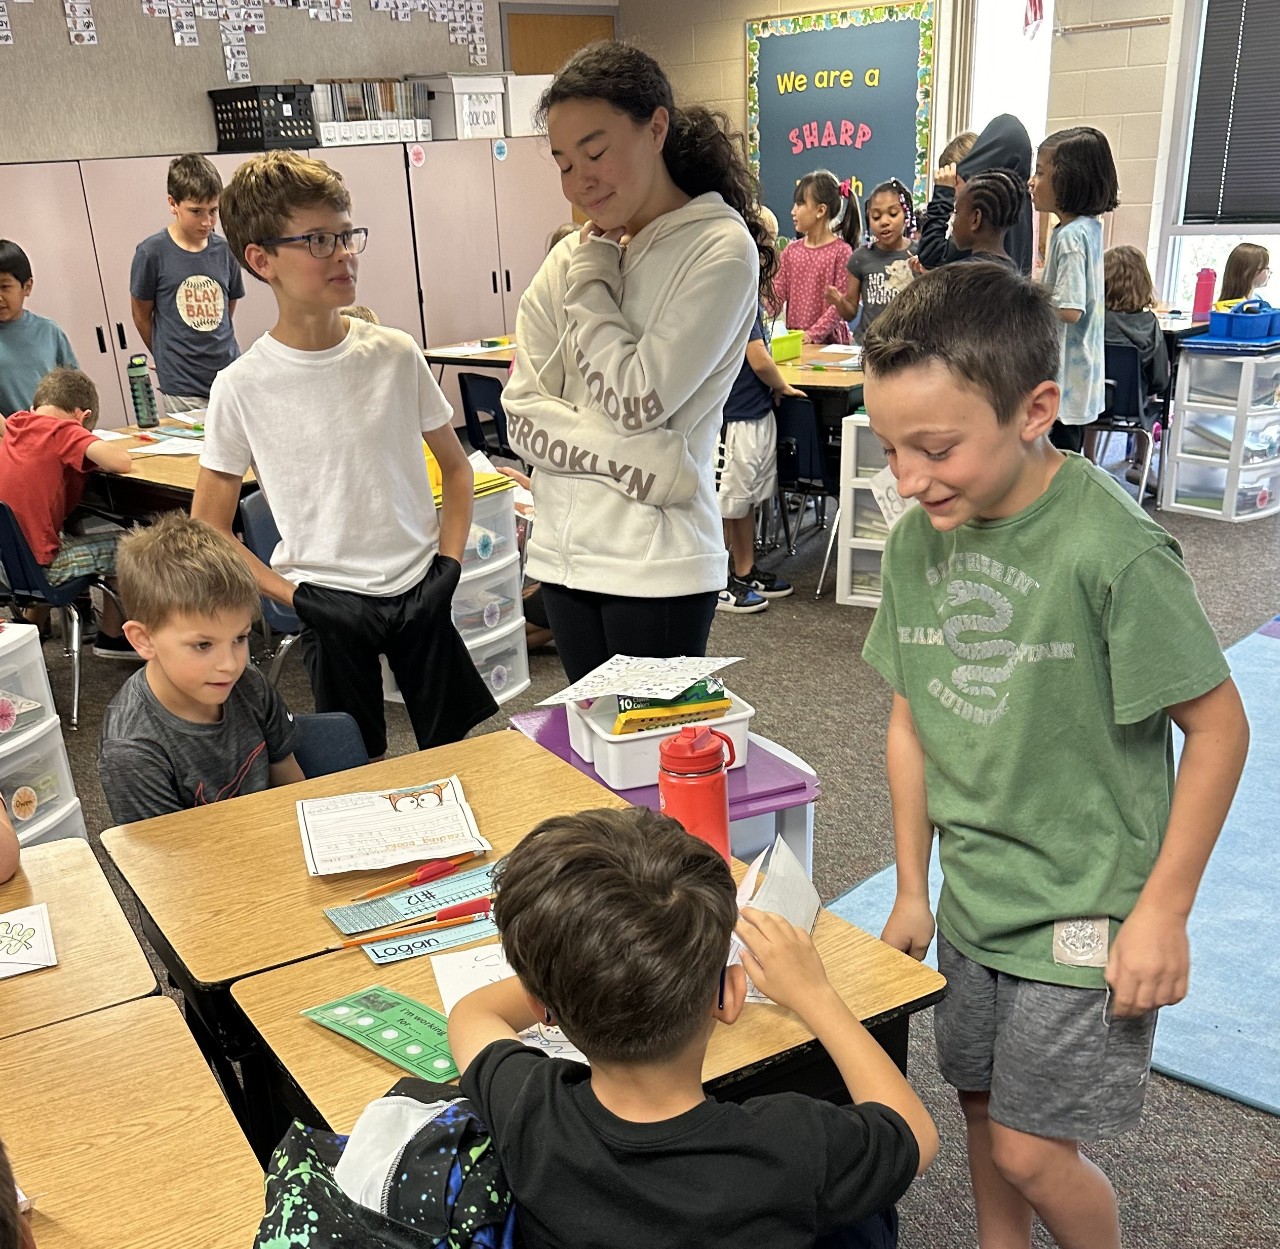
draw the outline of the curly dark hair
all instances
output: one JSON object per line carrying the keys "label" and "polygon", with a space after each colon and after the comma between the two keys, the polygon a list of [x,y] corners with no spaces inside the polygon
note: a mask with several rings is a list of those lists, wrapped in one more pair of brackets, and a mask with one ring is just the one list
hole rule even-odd
{"label": "curly dark hair", "polygon": [[1039,152],[1052,154],[1052,182],[1056,206],[1062,211],[1079,216],[1098,216],[1115,210],[1119,204],[1118,175],[1107,136],[1093,127],[1080,126],[1061,130],[1050,135],[1040,144]]}
{"label": "curly dark hair", "polygon": [[917,223],[916,213],[911,191],[900,179],[893,178],[878,185],[865,197],[863,205],[863,220],[867,237],[869,241],[873,236],[870,220],[871,205],[876,197],[884,193],[892,194],[898,199],[904,214],[904,235],[909,237],[915,231]]}
{"label": "curly dark hair", "polygon": [[1004,232],[1017,222],[1027,193],[1026,182],[1015,172],[1003,167],[980,172],[964,182],[963,194],[968,196],[973,207],[981,211],[984,227]]}
{"label": "curly dark hair", "polygon": [[749,170],[743,139],[724,113],[698,105],[676,107],[669,79],[655,60],[637,47],[616,41],[601,41],[582,48],[569,59],[540,97],[535,114],[536,124],[545,129],[548,113],[555,104],[578,99],[599,99],[641,124],[649,121],[660,106],[668,111],[670,122],[662,156],[675,186],[692,198],[713,191],[743,217],[759,254],[761,289],[769,289],[777,266],[777,253],[769,231],[757,213],[757,185]]}

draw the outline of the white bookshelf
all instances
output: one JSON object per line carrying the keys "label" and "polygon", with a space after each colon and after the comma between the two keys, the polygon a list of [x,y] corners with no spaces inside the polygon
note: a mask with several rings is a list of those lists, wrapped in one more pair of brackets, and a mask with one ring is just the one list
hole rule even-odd
{"label": "white bookshelf", "polygon": [[1167,446],[1161,490],[1161,508],[1172,512],[1209,517],[1235,523],[1258,519],[1280,511],[1280,352],[1263,355],[1223,355],[1196,351],[1187,345],[1179,370],[1173,427]]}
{"label": "white bookshelf", "polygon": [[875,500],[869,479],[887,465],[884,449],[871,430],[865,412],[845,416],[842,425],[836,602],[840,604],[877,607],[881,598],[881,560],[889,528]]}

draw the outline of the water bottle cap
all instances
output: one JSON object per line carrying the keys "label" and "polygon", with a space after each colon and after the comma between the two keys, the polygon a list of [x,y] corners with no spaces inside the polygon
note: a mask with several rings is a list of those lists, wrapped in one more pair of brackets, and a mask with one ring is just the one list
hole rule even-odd
{"label": "water bottle cap", "polygon": [[724,762],[724,748],[728,747],[730,765],[734,760],[734,751],[732,743],[725,735],[705,726],[692,725],[683,727],[676,735],[662,739],[659,746],[661,767],[667,771],[679,774],[697,774],[714,770]]}

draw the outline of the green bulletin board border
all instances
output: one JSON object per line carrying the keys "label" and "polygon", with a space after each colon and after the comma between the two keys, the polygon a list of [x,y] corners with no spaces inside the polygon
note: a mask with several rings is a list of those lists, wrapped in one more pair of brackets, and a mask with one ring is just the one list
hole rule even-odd
{"label": "green bulletin board border", "polygon": [[753,174],[759,177],[759,97],[758,84],[760,39],[807,32],[873,25],[892,20],[920,20],[920,46],[917,72],[916,147],[914,177],[914,199],[923,204],[928,197],[930,166],[929,158],[932,111],[934,57],[934,0],[905,0],[901,3],[874,4],[777,17],[748,20],[746,24],[747,61],[747,125],[748,153]]}

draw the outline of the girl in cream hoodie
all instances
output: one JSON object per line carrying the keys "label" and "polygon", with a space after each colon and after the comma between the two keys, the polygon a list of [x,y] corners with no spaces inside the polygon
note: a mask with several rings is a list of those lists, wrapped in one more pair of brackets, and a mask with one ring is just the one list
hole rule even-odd
{"label": "girl in cream hoodie", "polygon": [[583,230],[554,247],[519,304],[516,364],[503,396],[511,445],[531,465],[538,520],[530,540],[528,574],[542,582],[548,616],[567,675],[574,681],[616,653],[658,656],[704,655],[718,592],[726,585],[727,562],[715,492],[715,450],[725,398],[741,365],[756,308],[762,265],[767,280],[776,257],[752,206],[751,181],[737,147],[705,108],[675,109],[669,82],[656,62],[635,47],[602,42],[581,50],[562,69],[539,102],[566,198],[590,218]]}

